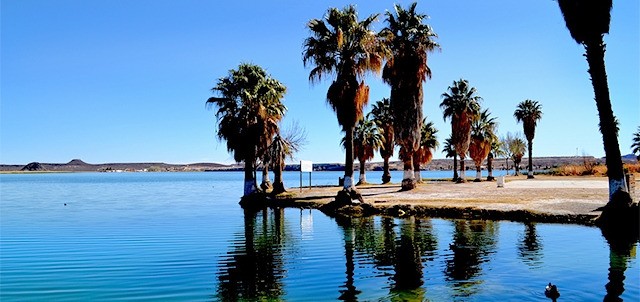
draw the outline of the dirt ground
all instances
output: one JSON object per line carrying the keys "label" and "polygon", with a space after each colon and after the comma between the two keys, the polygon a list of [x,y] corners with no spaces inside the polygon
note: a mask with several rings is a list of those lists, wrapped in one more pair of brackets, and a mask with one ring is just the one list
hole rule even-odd
{"label": "dirt ground", "polygon": [[[565,177],[540,175],[533,179],[526,179],[526,176],[506,176],[504,187],[497,187],[497,181],[470,182],[459,184],[448,181],[426,181],[413,190],[400,192],[400,184],[357,186],[366,203],[372,204],[376,207],[410,206],[427,207],[431,209],[446,208],[453,208],[510,212],[523,211],[555,216],[572,215],[586,215],[595,217],[601,213],[597,210],[608,202],[608,181],[606,177]],[[321,207],[334,199],[339,187],[315,187],[311,189],[289,189],[295,196],[289,199],[293,206]],[[635,190],[632,196],[636,203],[640,198],[639,191]],[[636,176],[636,188],[640,177]]]}

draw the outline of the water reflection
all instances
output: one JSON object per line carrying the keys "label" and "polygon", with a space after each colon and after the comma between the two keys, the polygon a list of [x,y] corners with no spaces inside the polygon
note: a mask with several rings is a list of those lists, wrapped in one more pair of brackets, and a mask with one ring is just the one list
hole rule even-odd
{"label": "water reflection", "polygon": [[[278,300],[295,300],[306,297],[307,289],[320,288],[323,293],[319,300],[333,300],[352,301],[377,299],[389,301],[462,300],[483,300],[494,296],[487,296],[488,287],[497,287],[499,294],[511,298],[520,297],[504,291],[502,287],[512,285],[523,290],[522,297],[532,294],[544,298],[543,289],[547,279],[553,279],[546,272],[555,269],[553,259],[565,259],[552,255],[544,257],[543,246],[539,231],[547,234],[548,224],[507,224],[507,232],[521,232],[517,237],[503,236],[503,248],[499,248],[498,239],[500,222],[492,221],[455,220],[449,221],[413,218],[367,217],[358,218],[340,217],[331,219],[314,215],[308,210],[290,210],[287,224],[283,209],[268,209],[260,212],[245,212],[243,229],[230,244],[227,254],[221,258],[217,275],[218,280],[215,300],[233,301]],[[602,283],[604,288],[594,289],[598,295],[606,289],[605,301],[621,301],[625,289],[625,279],[638,280],[630,277],[626,267],[634,267],[637,239],[604,234],[610,247],[608,280]],[[330,263],[320,262],[308,255],[317,255],[319,246],[326,249],[319,251]],[[499,274],[492,275],[494,271],[508,269],[514,274],[506,280]],[[517,261],[491,261],[506,252]],[[320,282],[301,289],[289,283],[300,284],[309,281],[308,276],[312,276],[311,282]],[[573,284],[565,285],[568,293],[579,287]],[[308,248],[308,242],[314,242],[312,254]],[[329,223],[333,228],[321,228],[322,223]],[[515,245],[517,254],[512,253]]]}
{"label": "water reflection", "polygon": [[354,265],[354,250],[361,255],[372,260],[374,266],[380,274],[388,279],[391,300],[424,300],[425,289],[421,287],[423,283],[423,269],[426,261],[434,260],[433,254],[437,247],[437,242],[429,219],[418,220],[413,217],[398,220],[398,225],[395,219],[386,217],[381,218],[377,217],[349,218],[342,217],[335,220],[344,232],[346,264],[346,281],[340,291],[340,300],[355,301],[360,292],[353,283]]}
{"label": "water reflection", "polygon": [[216,300],[232,301],[243,300],[280,300],[284,293],[283,286],[283,280],[285,273],[283,266],[282,246],[287,237],[287,233],[284,227],[284,209],[270,209],[257,212],[245,211],[244,218],[244,237],[233,243],[232,250],[222,259],[221,268],[218,274],[219,279]]}
{"label": "water reflection", "polygon": [[536,224],[533,222],[528,222],[524,224],[525,228],[524,233],[518,245],[518,255],[522,261],[526,264],[534,267],[538,267],[541,265],[542,247],[539,236],[537,235],[536,228]]}
{"label": "water reflection", "polygon": [[608,283],[605,285],[606,293],[603,301],[624,301],[620,297],[625,291],[624,285],[625,273],[627,269],[627,265],[632,259],[636,258],[636,242],[640,241],[637,230],[631,230],[619,228],[603,228],[602,233],[609,245],[609,264]]}
{"label": "water reflection", "polygon": [[341,228],[343,233],[344,246],[345,252],[345,256],[346,272],[345,270],[346,279],[344,285],[339,289],[340,295],[338,299],[344,301],[357,301],[357,295],[362,292],[356,289],[354,281],[355,266],[354,259],[355,237],[355,231],[352,218],[346,217],[340,217],[335,220]]}
{"label": "water reflection", "polygon": [[481,264],[489,260],[489,255],[494,252],[496,245],[496,235],[498,224],[493,221],[478,221],[454,220],[454,231],[452,243],[450,249],[454,256],[446,260],[446,266],[445,273],[452,285],[456,296],[467,297],[475,294],[478,290],[478,286],[483,282],[483,278],[478,278],[481,272]]}

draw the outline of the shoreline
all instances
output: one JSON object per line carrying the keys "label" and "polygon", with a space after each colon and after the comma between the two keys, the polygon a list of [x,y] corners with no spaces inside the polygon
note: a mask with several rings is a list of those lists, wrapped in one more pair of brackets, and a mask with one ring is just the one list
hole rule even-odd
{"label": "shoreline", "polygon": [[[471,182],[460,184],[445,181],[427,180],[412,191],[400,192],[400,184],[376,185],[368,185],[355,187],[363,195],[364,203],[336,208],[330,205],[341,188],[337,186],[304,188],[290,188],[286,195],[267,200],[266,205],[270,207],[317,209],[330,216],[340,215],[345,216],[366,216],[377,215],[399,217],[415,216],[457,219],[472,219],[505,220],[522,222],[564,223],[595,226],[595,219],[601,214],[601,208],[608,203],[608,181],[607,177],[581,176],[558,176],[536,175],[536,179],[528,179],[524,176],[506,176],[504,187],[498,188],[495,181]],[[632,196],[635,203],[640,197],[636,189]],[[638,177],[636,177],[636,187],[638,187]]]}

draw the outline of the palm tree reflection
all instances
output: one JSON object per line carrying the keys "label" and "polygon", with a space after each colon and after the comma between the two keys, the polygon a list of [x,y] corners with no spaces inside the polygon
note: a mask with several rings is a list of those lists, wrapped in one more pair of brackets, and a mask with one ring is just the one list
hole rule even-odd
{"label": "palm tree reflection", "polygon": [[266,209],[258,212],[245,211],[244,218],[244,236],[242,241],[239,240],[233,243],[233,250],[228,253],[227,257],[223,257],[220,266],[218,287],[216,300],[232,301],[243,300],[279,300],[284,293],[282,280],[285,273],[283,265],[282,245],[286,238],[286,234],[284,226],[284,214],[283,209]]}
{"label": "palm tree reflection", "polygon": [[347,217],[336,217],[336,221],[343,231],[343,237],[345,245],[346,271],[345,270],[346,278],[345,284],[341,286],[339,300],[348,301],[357,301],[357,295],[361,293],[355,286],[354,281],[355,264],[354,260],[355,232],[353,218]]}
{"label": "palm tree reflection", "polygon": [[636,243],[640,241],[637,230],[633,230],[616,228],[602,228],[602,233],[609,245],[610,250],[609,255],[609,267],[608,282],[605,286],[606,290],[606,294],[603,301],[624,301],[620,297],[624,291],[625,272],[629,261],[636,257]]}
{"label": "palm tree reflection", "polygon": [[399,220],[397,225],[395,219],[384,217],[380,218],[364,217],[347,220],[343,219],[336,219],[345,233],[345,243],[347,259],[347,282],[345,286],[346,290],[341,292],[344,298],[346,293],[355,294],[359,293],[353,285],[353,273],[352,269],[353,247],[358,252],[371,258],[376,269],[389,279],[391,297],[403,300],[423,300],[425,290],[421,287],[423,283],[423,262],[433,260],[433,253],[437,247],[437,240],[433,234],[432,226],[429,219],[417,219],[413,217]]}
{"label": "palm tree reflection", "polygon": [[521,240],[518,245],[518,255],[527,265],[537,266],[541,265],[541,255],[542,246],[538,235],[536,231],[536,223],[529,222],[525,224],[525,231],[523,236]]}
{"label": "palm tree reflection", "polygon": [[453,255],[446,262],[445,273],[454,288],[456,296],[460,296],[467,297],[473,295],[477,290],[477,285],[483,282],[481,278],[475,278],[481,273],[481,264],[489,260],[489,256],[494,252],[496,244],[495,238],[498,225],[492,221],[483,221],[455,220],[454,227],[453,243],[449,245]]}

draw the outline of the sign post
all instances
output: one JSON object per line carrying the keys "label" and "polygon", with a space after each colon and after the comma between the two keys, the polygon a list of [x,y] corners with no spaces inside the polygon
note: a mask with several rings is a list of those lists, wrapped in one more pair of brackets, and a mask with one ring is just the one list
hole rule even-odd
{"label": "sign post", "polygon": [[313,170],[313,165],[311,161],[300,160],[300,191],[302,191],[302,176],[303,172],[308,172],[309,174],[309,189],[311,189],[311,174]]}

